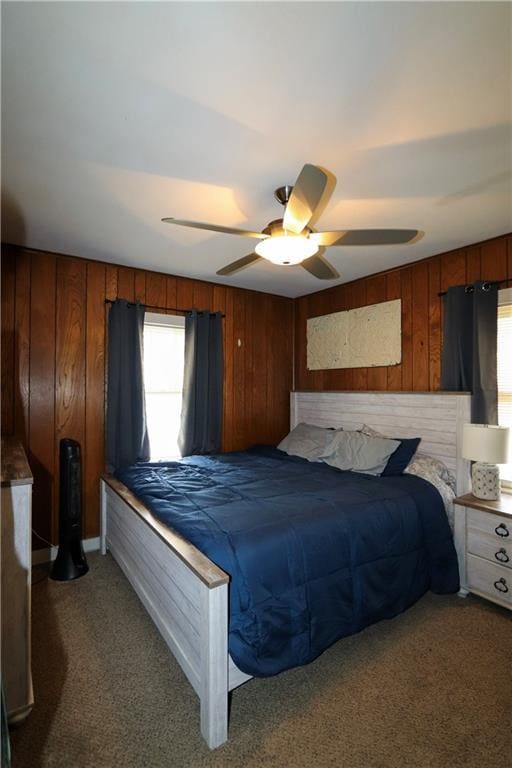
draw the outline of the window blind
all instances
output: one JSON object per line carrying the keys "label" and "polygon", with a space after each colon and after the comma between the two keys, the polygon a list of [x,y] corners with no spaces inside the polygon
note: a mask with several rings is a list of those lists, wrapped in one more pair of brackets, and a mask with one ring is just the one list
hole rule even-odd
{"label": "window blind", "polygon": [[[512,430],[512,302],[498,306],[498,330],[497,353],[498,399],[498,421],[501,426],[509,426]],[[505,481],[512,482],[512,461],[509,464],[502,466],[500,474]]]}

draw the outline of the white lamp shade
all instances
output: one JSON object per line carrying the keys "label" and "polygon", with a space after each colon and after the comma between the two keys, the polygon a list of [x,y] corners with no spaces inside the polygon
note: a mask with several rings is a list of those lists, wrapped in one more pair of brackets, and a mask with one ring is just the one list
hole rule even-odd
{"label": "white lamp shade", "polygon": [[494,464],[503,464],[508,463],[509,459],[510,445],[510,430],[508,427],[480,424],[463,424],[462,454],[465,459]]}
{"label": "white lamp shade", "polygon": [[318,252],[319,248],[317,244],[306,236],[298,235],[287,235],[282,235],[269,237],[259,242],[255,248],[255,252],[260,256],[274,263],[282,266],[298,264]]}

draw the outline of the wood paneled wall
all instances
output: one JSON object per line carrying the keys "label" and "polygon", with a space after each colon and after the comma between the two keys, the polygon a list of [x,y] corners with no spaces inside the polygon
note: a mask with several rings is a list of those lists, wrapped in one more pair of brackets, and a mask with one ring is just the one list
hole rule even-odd
{"label": "wood paneled wall", "polygon": [[[148,305],[207,309],[224,312],[225,370],[223,450],[239,450],[255,443],[277,443],[289,428],[289,392],[292,387],[293,300],[210,283],[33,250],[4,246],[2,254],[2,433],[21,436],[34,474],[33,527],[41,536],[54,543],[57,539],[59,440],[71,436],[83,445],[84,537],[99,535],[98,477],[104,470],[105,356],[107,310],[104,299],[138,299]],[[33,546],[45,546],[38,540]]]}
{"label": "wood paneled wall", "polygon": [[[442,334],[442,300],[437,294],[449,287],[477,280],[512,280],[512,235],[507,235],[461,249],[442,254],[399,268],[299,298],[295,303],[295,388],[299,390],[365,390],[426,391],[439,389]],[[402,299],[402,363],[396,366],[316,371],[307,371],[306,344],[306,322],[308,318],[398,298]]]}
{"label": "wood paneled wall", "polygon": [[[2,254],[2,433],[20,435],[26,447],[34,475],[33,521],[36,532],[55,543],[57,535],[59,441],[63,436],[77,439],[83,448],[84,535],[91,538],[99,533],[98,479],[104,468],[106,298],[139,299],[148,305],[193,307],[225,312],[225,373],[223,450],[238,450],[257,442],[276,444],[289,428],[289,391],[292,387],[293,333],[295,337],[295,388],[314,390],[365,390],[422,391],[439,389],[442,316],[442,301],[437,294],[441,290],[478,279],[512,281],[512,236],[507,235],[297,299],[289,299],[200,281],[5,245]],[[306,318],[397,298],[402,300],[402,363],[398,366],[308,372],[306,366]]]}

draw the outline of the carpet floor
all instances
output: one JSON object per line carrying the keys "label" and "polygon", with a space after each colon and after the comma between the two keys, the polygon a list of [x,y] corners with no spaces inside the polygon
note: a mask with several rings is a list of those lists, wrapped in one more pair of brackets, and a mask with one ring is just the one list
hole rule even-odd
{"label": "carpet floor", "polygon": [[338,642],[313,663],[269,679],[254,679],[232,693],[229,742],[211,753],[200,737],[198,700],[112,556],[89,555],[90,574],[75,582],[59,583],[36,574],[33,589],[33,671],[36,706],[26,721],[11,733],[13,768],[264,768],[486,768],[509,765],[512,752],[512,629],[510,612],[474,597],[427,595],[404,614]]}

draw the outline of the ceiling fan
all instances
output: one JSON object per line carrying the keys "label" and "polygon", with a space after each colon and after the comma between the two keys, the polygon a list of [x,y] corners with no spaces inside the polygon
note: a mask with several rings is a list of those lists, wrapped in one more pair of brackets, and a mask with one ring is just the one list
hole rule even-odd
{"label": "ceiling fan", "polygon": [[403,244],[418,239],[423,233],[415,229],[366,229],[317,232],[313,225],[323,211],[334,190],[336,180],[333,174],[317,165],[305,164],[293,186],[287,185],[275,190],[274,196],[285,208],[283,218],[272,221],[260,232],[251,231],[212,224],[164,217],[163,222],[194,228],[260,239],[254,251],[217,271],[217,275],[231,275],[263,258],[275,264],[283,266],[299,265],[319,279],[334,279],[339,277],[339,272],[323,257],[327,246],[361,246]]}

